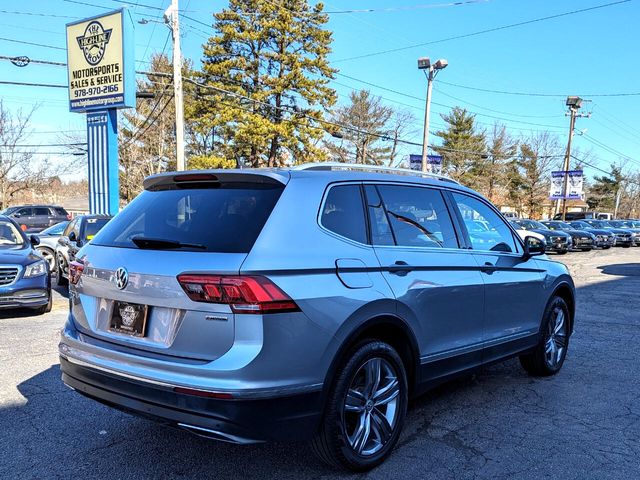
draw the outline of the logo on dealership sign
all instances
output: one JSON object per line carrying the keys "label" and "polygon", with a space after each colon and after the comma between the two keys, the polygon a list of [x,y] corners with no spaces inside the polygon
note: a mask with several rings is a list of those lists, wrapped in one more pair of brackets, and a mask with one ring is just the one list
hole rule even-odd
{"label": "logo on dealership sign", "polygon": [[77,38],[78,44],[82,50],[87,61],[91,65],[96,65],[101,61],[104,55],[106,47],[110,40],[112,29],[105,30],[98,21],[92,21],[87,26],[83,35]]}

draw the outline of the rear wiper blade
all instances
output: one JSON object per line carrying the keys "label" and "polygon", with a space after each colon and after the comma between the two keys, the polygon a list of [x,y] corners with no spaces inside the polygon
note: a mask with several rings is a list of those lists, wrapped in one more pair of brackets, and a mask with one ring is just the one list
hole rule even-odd
{"label": "rear wiper blade", "polygon": [[173,240],[165,239],[150,238],[137,236],[132,238],[131,241],[137,246],[142,249],[167,249],[190,248],[206,250],[207,246],[202,244],[190,243],[186,243]]}

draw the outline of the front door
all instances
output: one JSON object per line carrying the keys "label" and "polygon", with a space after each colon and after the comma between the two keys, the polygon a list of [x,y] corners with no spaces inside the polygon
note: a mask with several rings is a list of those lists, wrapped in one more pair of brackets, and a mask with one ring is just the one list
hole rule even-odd
{"label": "front door", "polygon": [[451,193],[453,203],[457,206],[462,223],[468,235],[468,240],[480,269],[485,286],[484,319],[485,330],[484,334],[485,348],[483,356],[486,363],[530,346],[535,345],[543,313],[544,306],[540,300],[543,290],[543,273],[534,258],[523,259],[523,248],[516,235],[507,224],[506,220],[491,206],[479,197],[458,193]]}
{"label": "front door", "polygon": [[427,187],[391,184],[365,185],[373,245],[385,277],[396,297],[400,317],[411,321],[415,327],[421,355],[421,381],[426,382],[481,363],[481,344],[483,336],[483,282],[472,252],[460,248],[455,229],[441,190]]}

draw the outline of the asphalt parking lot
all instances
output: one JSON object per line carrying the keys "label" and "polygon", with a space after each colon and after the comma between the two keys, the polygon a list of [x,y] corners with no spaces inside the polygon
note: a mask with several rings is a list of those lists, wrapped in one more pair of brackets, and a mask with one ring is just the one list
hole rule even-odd
{"label": "asphalt parking lot", "polygon": [[[579,290],[576,329],[563,371],[553,378],[537,379],[526,376],[516,359],[487,368],[478,374],[451,381],[412,403],[400,444],[386,463],[365,476],[369,478],[431,478],[436,479],[505,478],[617,479],[640,478],[640,248],[578,253],[555,257],[569,265]],[[27,312],[3,312],[0,317],[0,479],[35,478],[340,478],[350,476],[328,468],[316,460],[304,444],[275,444],[240,446],[212,442],[110,409],[74,393],[61,383],[57,353],[58,333],[66,318],[66,298],[58,291],[52,313],[36,317]]]}

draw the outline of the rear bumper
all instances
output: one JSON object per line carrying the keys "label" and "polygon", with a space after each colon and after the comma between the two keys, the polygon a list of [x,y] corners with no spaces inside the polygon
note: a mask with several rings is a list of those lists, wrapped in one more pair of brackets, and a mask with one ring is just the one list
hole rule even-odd
{"label": "rear bumper", "polygon": [[251,400],[245,399],[219,399],[175,392],[171,386],[155,384],[121,376],[111,372],[96,369],[61,355],[60,360],[63,382],[83,395],[109,406],[190,431],[196,434],[218,440],[241,444],[255,443],[267,441],[296,441],[310,439],[318,429],[322,410],[321,391],[311,392]]}

